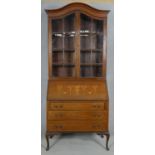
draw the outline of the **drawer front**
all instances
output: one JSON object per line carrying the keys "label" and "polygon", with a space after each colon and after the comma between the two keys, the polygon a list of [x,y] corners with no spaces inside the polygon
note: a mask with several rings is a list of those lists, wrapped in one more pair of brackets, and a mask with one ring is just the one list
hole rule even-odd
{"label": "drawer front", "polygon": [[89,132],[96,131],[107,131],[108,129],[108,123],[103,121],[48,121],[47,128],[48,132],[70,132],[68,131],[74,132],[72,131],[79,132],[77,131],[82,132],[87,132],[91,131]]}
{"label": "drawer front", "polygon": [[107,110],[107,103],[103,101],[104,102],[90,102],[86,103],[88,102],[84,103],[86,102],[81,103],[83,102],[78,103],[70,102],[65,103],[63,102],[48,102],[48,110],[57,110],[55,111],[64,110],[70,110],[74,111],[72,110],[76,111],[81,110],[79,111],[83,110],[81,111],[92,110],[99,110],[104,111],[102,110]]}
{"label": "drawer front", "polygon": [[107,117],[107,112],[105,111],[100,112],[102,111],[48,111],[48,116],[47,114],[48,120],[101,120],[105,119],[106,121]]}

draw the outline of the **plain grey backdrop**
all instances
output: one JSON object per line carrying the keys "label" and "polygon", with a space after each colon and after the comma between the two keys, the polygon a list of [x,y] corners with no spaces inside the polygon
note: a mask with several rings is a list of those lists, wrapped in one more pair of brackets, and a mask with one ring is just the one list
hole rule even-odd
{"label": "plain grey backdrop", "polygon": [[[41,133],[42,137],[44,137],[46,130],[46,101],[47,89],[48,69],[48,29],[47,22],[48,24],[47,15],[45,12],[45,9],[55,9],[63,6],[67,4],[67,3],[60,2],[58,3],[42,3],[41,8],[42,6],[41,17]],[[113,4],[103,3],[97,3],[93,2],[95,3],[86,3],[89,4],[89,5],[98,9],[105,10],[110,10],[110,12],[108,16],[108,37],[107,56],[107,79],[109,95],[110,114],[109,119],[109,128],[111,136],[115,135],[114,134],[114,9]]]}

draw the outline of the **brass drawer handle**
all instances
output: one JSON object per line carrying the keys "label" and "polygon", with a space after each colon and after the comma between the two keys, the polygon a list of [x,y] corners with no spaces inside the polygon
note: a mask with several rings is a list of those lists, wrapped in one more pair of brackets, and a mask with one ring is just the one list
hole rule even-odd
{"label": "brass drawer handle", "polygon": [[59,108],[63,108],[63,105],[54,105],[54,109],[55,107],[56,109]]}
{"label": "brass drawer handle", "polygon": [[97,129],[101,129],[102,128],[101,125],[92,125],[93,128]]}
{"label": "brass drawer handle", "polygon": [[55,114],[55,117],[61,117],[61,118],[65,115],[60,113],[59,114]]}
{"label": "brass drawer handle", "polygon": [[101,108],[101,105],[93,105],[93,108]]}
{"label": "brass drawer handle", "polygon": [[55,125],[54,128],[59,129],[63,129],[63,125]]}
{"label": "brass drawer handle", "polygon": [[63,108],[63,105],[59,105],[60,108]]}
{"label": "brass drawer handle", "polygon": [[97,117],[101,117],[101,114],[95,114],[92,116]]}

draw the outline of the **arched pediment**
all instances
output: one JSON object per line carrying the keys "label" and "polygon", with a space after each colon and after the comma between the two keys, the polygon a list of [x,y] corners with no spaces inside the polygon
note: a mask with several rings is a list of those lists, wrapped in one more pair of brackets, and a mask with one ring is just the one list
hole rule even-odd
{"label": "arched pediment", "polygon": [[110,11],[108,10],[100,10],[92,7],[86,4],[82,3],[73,3],[69,4],[60,8],[52,10],[48,9],[44,10],[47,12],[48,16],[53,18],[57,18],[65,16],[74,12],[80,11],[82,13],[97,19],[101,19],[106,17],[108,12]]}

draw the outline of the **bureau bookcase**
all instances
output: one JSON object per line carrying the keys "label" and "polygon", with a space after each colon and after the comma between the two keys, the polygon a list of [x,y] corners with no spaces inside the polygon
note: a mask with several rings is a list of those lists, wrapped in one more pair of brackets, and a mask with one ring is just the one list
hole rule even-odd
{"label": "bureau bookcase", "polygon": [[49,150],[49,138],[52,138],[55,134],[64,133],[85,132],[96,133],[102,137],[106,136],[106,149],[109,150],[108,145],[109,137],[110,137],[108,128],[109,106],[109,102],[106,78],[106,74],[107,30],[107,16],[109,11],[98,10],[82,3],[72,3],[61,8],[53,10],[46,10],[48,17],[48,80],[47,103],[47,129],[46,133],[47,147],[46,149]]}

